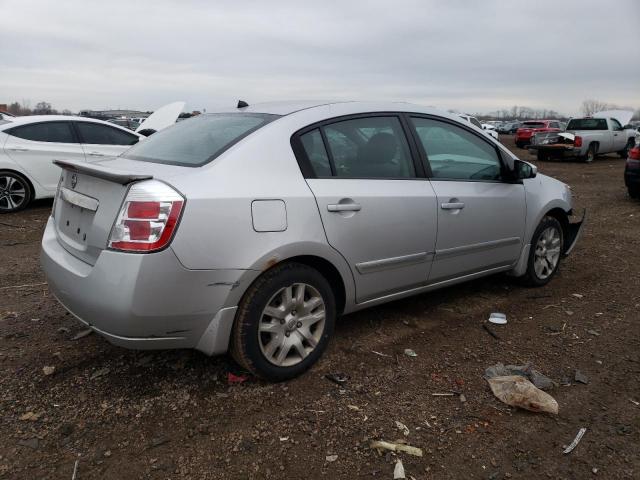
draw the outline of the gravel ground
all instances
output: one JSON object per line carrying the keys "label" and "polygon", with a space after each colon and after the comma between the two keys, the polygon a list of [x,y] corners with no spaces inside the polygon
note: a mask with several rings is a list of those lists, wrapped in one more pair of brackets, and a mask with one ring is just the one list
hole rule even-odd
{"label": "gravel ground", "polygon": [[[580,243],[548,287],[525,289],[500,275],[377,307],[341,318],[325,358],[302,378],[274,385],[250,379],[241,384],[228,384],[228,372],[240,373],[228,357],[210,358],[193,351],[134,352],[114,347],[96,334],[75,338],[83,329],[49,294],[38,262],[39,242],[52,202],[41,202],[19,214],[0,216],[0,479],[70,479],[77,461],[76,479],[191,478],[195,479],[296,478],[393,478],[394,463],[400,457],[409,479],[588,478],[640,478],[640,326],[640,204],[627,198],[622,176],[625,161],[609,155],[589,164],[570,162],[540,162],[540,170],[572,185],[578,208],[589,208],[588,226]],[[519,364],[530,362],[559,384],[550,392],[561,405],[558,417],[512,409],[494,398],[482,376],[485,368],[498,362]],[[424,456],[378,454],[368,443],[377,440],[402,440],[424,451]],[[491,311],[506,312],[510,322],[504,327],[492,327],[501,339],[495,339],[482,328]],[[583,426],[587,432],[572,454],[561,453]],[[345,373],[349,380],[341,387],[323,378],[327,373]],[[532,158],[505,136],[502,141],[524,159]],[[575,369],[587,376],[588,384],[574,383]],[[405,348],[415,349],[417,357],[404,356]],[[455,391],[464,397],[432,395]],[[397,428],[396,420],[408,426],[408,433]]]}

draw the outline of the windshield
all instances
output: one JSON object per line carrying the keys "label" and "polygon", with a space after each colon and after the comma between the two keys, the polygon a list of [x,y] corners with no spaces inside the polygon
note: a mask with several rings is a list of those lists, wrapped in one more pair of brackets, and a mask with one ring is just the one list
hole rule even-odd
{"label": "windshield", "polygon": [[607,130],[607,124],[606,119],[601,119],[586,118],[582,119],[571,119],[567,126],[567,130]]}
{"label": "windshield", "polygon": [[240,113],[228,113],[224,114],[214,114],[200,115],[176,124],[157,133],[126,151],[123,156],[128,159],[193,167],[201,166],[213,160],[227,149],[247,136],[278,117],[277,115]]}
{"label": "windshield", "polygon": [[544,128],[545,126],[545,124],[540,122],[525,122],[522,124],[522,128]]}

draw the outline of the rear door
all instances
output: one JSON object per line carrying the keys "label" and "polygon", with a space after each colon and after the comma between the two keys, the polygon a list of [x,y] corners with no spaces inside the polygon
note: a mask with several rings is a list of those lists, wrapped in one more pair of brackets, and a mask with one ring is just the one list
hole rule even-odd
{"label": "rear door", "polygon": [[53,160],[85,160],[84,152],[74,132],[70,121],[45,121],[23,125],[19,125],[5,131],[8,135],[4,148],[7,154],[17,163],[37,182],[46,190],[55,192],[60,176],[60,168],[53,164]]}
{"label": "rear door", "polygon": [[438,118],[413,116],[411,120],[418,143],[431,171],[431,183],[437,196],[438,214],[438,231],[435,256],[431,270],[430,284],[484,271],[501,268],[514,264],[518,258],[523,244],[526,210],[524,185],[503,181],[504,169],[499,151],[495,145],[475,132],[456,122]]}
{"label": "rear door", "polygon": [[74,123],[88,161],[98,160],[102,157],[115,156],[119,155],[138,142],[140,137],[132,132],[115,127],[96,122],[84,121],[75,121]]}
{"label": "rear door", "polygon": [[435,194],[420,165],[406,135],[406,125],[397,114],[380,114],[351,117],[327,122],[304,130],[293,138],[293,143],[307,181],[316,198],[328,241],[349,262],[356,284],[356,301],[360,302],[426,284],[435,246],[437,223],[437,215]]}

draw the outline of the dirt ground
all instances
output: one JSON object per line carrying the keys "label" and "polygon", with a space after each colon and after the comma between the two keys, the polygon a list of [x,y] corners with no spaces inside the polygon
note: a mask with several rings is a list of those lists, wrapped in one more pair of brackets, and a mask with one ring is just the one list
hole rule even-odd
{"label": "dirt ground", "polygon": [[[584,236],[555,279],[545,288],[527,289],[500,275],[377,307],[341,318],[326,356],[309,373],[289,383],[269,384],[251,379],[241,384],[228,384],[228,372],[240,373],[228,357],[210,358],[193,351],[134,352],[114,347],[95,334],[73,339],[83,328],[49,295],[38,261],[40,239],[52,202],[41,202],[19,214],[0,216],[0,479],[70,479],[77,461],[76,479],[191,478],[195,479],[298,478],[392,478],[396,458],[401,458],[409,479],[591,478],[640,478],[640,203],[629,200],[623,182],[624,160],[609,155],[589,164],[573,162],[539,162],[540,171],[572,185],[578,208],[586,207],[590,215]],[[496,363],[515,364],[530,362],[559,384],[550,391],[561,408],[557,416],[513,409],[495,399],[482,375],[486,368]],[[371,440],[402,440],[425,451],[423,456],[379,454],[368,446]],[[492,338],[482,327],[491,311],[505,312],[510,322],[504,327],[491,326],[501,339]],[[588,430],[572,454],[562,454],[582,426]],[[340,387],[323,377],[332,371],[348,374],[349,380]],[[534,157],[514,147],[511,136],[501,139],[525,161]],[[573,382],[576,369],[588,377],[587,385]],[[395,425],[398,420],[410,429],[407,436]],[[432,395],[455,391],[465,397]],[[417,358],[404,355],[406,347],[415,350]],[[43,367],[55,367],[53,374],[46,375]]]}

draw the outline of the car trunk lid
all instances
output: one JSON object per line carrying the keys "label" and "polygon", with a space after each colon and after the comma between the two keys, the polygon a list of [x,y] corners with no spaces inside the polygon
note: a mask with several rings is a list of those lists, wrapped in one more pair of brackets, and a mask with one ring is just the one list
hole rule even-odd
{"label": "car trunk lid", "polygon": [[139,181],[153,178],[153,175],[133,173],[115,169],[109,169],[99,165],[78,162],[57,160],[53,162],[63,169],[52,213],[59,243],[72,255],[92,265],[95,263],[101,251],[106,248],[110,233],[130,184]]}

